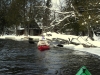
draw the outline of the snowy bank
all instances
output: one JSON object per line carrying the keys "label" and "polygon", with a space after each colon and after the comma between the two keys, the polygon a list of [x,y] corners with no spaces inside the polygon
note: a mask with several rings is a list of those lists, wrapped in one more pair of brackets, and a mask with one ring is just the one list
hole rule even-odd
{"label": "snowy bank", "polygon": [[[52,32],[54,33],[50,33],[53,35],[48,38],[48,36],[45,37],[49,39],[50,37],[50,39],[57,38],[64,39],[65,40],[69,40],[69,39],[73,42],[77,43],[81,43],[79,45],[69,44],[64,44],[63,47],[66,48],[72,49],[75,50],[83,51],[87,52],[98,55],[99,57],[100,55],[100,40],[96,38],[99,38],[95,36],[94,39],[97,39],[95,41],[91,40],[88,36],[81,36],[69,35],[59,34]],[[82,46],[84,45],[81,44],[92,45],[97,46],[93,48],[93,47],[86,48]]]}
{"label": "snowy bank", "polygon": [[[83,36],[85,37],[81,36],[69,35],[68,35],[53,33],[49,33],[53,35],[51,36],[46,36],[45,34],[45,38],[48,39],[52,40],[54,38],[58,38],[66,40],[70,40],[69,39],[73,41],[71,42],[81,43],[79,44],[81,45],[68,44],[64,44],[64,46],[62,47],[75,50],[83,51],[98,55],[99,57],[100,55],[100,47],[99,49],[100,45],[100,41],[96,40],[97,41],[93,41],[89,38],[86,37],[88,36]],[[41,36],[23,36],[25,35],[20,36],[10,35],[6,35],[4,36],[0,36],[0,39],[9,39],[9,38],[19,41],[24,40],[28,40],[28,38],[33,38],[38,39],[43,37]],[[84,45],[80,44],[82,43],[86,44],[91,45],[91,44],[97,46],[97,48],[90,48],[92,47],[86,48],[82,46]]]}

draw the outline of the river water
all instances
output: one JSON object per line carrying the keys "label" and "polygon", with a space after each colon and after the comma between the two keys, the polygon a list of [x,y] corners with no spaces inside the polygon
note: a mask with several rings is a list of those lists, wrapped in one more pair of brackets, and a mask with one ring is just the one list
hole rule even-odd
{"label": "river water", "polygon": [[42,51],[42,52],[38,50],[36,44],[31,44],[27,42],[29,41],[17,41],[11,40],[5,39],[7,40],[0,40],[0,75],[75,75],[79,69],[83,66],[86,66],[89,71],[90,71],[92,75],[100,75],[100,57],[95,55],[90,54],[85,52],[71,50],[63,48],[51,48],[51,49],[46,51]]}

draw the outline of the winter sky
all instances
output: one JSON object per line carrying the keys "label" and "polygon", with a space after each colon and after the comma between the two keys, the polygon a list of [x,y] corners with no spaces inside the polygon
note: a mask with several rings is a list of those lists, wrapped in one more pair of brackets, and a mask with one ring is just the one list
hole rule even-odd
{"label": "winter sky", "polygon": [[52,2],[52,6],[53,4],[52,9],[57,10],[59,10],[60,6],[63,6],[64,4],[64,0],[51,0]]}

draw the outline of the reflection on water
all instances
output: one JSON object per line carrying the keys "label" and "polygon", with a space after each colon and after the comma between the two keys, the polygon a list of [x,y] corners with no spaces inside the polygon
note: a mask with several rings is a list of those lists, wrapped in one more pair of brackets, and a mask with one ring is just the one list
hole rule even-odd
{"label": "reflection on water", "polygon": [[26,41],[16,42],[18,41],[6,40],[0,40],[0,46],[1,44],[0,49],[0,75],[75,75],[81,66],[85,65],[91,73],[93,75],[100,75],[99,71],[100,69],[100,65],[99,67],[100,62],[100,58],[96,56],[83,52],[70,50],[62,48],[52,48],[49,50],[41,52],[42,51],[37,50],[37,48],[35,44],[30,44]]}

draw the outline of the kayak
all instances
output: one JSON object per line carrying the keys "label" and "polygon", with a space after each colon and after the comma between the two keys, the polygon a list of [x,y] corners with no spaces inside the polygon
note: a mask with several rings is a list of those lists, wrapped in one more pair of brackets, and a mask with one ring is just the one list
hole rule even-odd
{"label": "kayak", "polygon": [[47,50],[49,50],[51,48],[47,45],[40,45],[42,46],[38,46],[38,50],[42,51]]}

